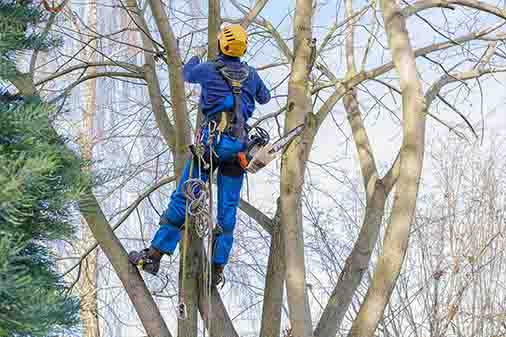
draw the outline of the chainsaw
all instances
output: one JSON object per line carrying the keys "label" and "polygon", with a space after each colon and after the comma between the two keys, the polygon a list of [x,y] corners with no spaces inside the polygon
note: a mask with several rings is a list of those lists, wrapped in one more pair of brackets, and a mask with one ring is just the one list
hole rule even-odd
{"label": "chainsaw", "polygon": [[269,142],[269,134],[264,130],[262,128],[256,127],[253,134],[249,137],[249,141],[244,152],[240,152],[238,155],[239,162],[242,168],[251,173],[255,173],[266,166],[277,157],[277,155],[290,145],[290,144],[297,136],[301,134],[304,129],[304,124],[301,124],[271,144]]}

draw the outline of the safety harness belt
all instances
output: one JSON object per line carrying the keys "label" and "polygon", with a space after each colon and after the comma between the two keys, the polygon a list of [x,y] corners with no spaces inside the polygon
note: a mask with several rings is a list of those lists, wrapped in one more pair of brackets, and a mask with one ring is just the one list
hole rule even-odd
{"label": "safety harness belt", "polygon": [[[247,137],[245,129],[246,124],[244,116],[241,110],[241,103],[242,83],[249,77],[249,67],[242,63],[240,68],[236,69],[228,67],[223,61],[219,60],[215,62],[217,70],[222,76],[230,88],[234,97],[234,108],[233,115],[234,113],[231,129],[231,134],[239,139],[243,140]],[[222,126],[224,116],[222,114],[220,123]]]}

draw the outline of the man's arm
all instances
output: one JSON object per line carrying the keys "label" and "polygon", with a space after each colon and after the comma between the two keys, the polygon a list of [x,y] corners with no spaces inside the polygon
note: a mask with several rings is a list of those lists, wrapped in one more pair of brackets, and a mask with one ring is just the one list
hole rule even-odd
{"label": "man's arm", "polygon": [[255,71],[255,75],[257,78],[256,99],[259,104],[265,104],[269,102],[271,98],[270,92],[266,86],[265,85],[263,81],[258,74]]}
{"label": "man's arm", "polygon": [[191,83],[199,83],[203,80],[206,69],[206,65],[201,63],[199,56],[194,56],[183,66],[183,76],[185,81]]}

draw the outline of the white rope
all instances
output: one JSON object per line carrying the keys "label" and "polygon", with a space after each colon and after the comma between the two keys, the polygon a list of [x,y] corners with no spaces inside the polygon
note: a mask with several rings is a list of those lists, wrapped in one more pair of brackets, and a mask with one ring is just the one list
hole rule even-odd
{"label": "white rope", "polygon": [[197,178],[195,179],[190,179],[185,182],[183,192],[189,202],[188,213],[193,219],[194,227],[198,236],[202,239],[209,234],[209,209],[207,201],[209,196],[209,190],[207,184],[202,180]]}

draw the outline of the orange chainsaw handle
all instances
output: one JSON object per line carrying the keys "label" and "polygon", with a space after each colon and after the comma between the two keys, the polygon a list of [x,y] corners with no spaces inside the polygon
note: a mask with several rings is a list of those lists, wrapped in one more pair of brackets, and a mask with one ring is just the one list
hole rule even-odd
{"label": "orange chainsaw handle", "polygon": [[246,156],[246,153],[244,152],[239,152],[238,155],[238,160],[241,167],[241,168],[246,169],[246,168],[249,164],[249,162]]}

